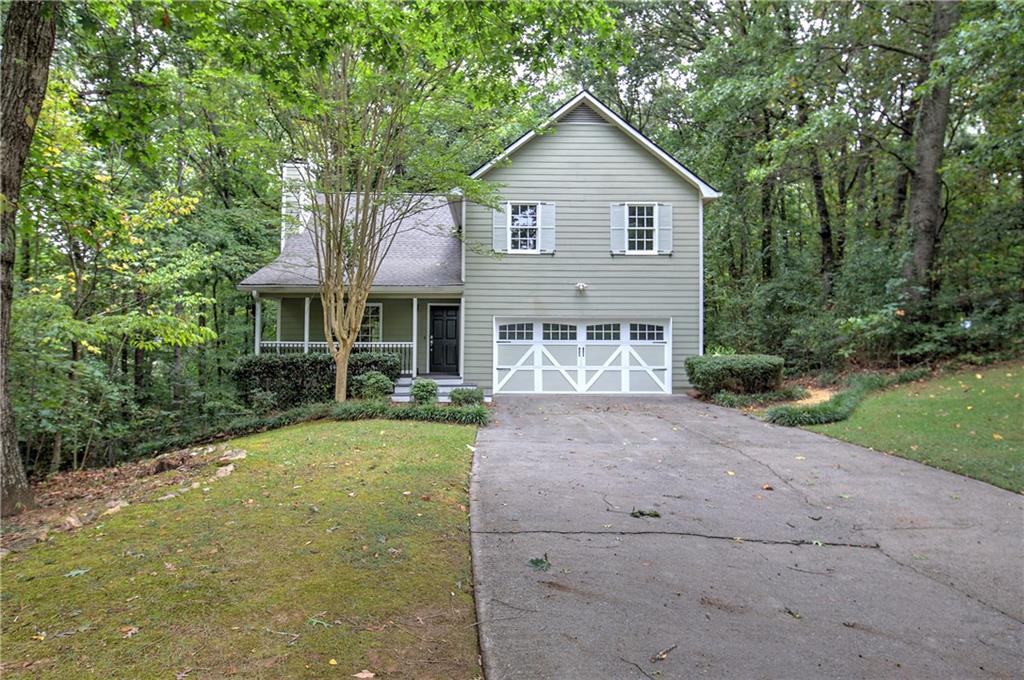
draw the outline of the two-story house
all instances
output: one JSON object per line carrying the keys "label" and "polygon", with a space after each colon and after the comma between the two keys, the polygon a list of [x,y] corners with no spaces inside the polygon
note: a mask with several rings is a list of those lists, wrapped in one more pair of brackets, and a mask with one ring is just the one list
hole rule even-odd
{"label": "two-story house", "polygon": [[[705,204],[721,194],[585,91],[556,110],[544,124],[544,133],[528,132],[471,175],[497,184],[503,201],[498,208],[438,197],[433,209],[417,216],[417,224],[398,235],[376,278],[356,349],[381,349],[401,354],[405,374],[440,376],[482,387],[488,395],[523,393],[672,394],[688,386],[682,361],[703,351],[703,214]],[[312,238],[302,233],[284,239],[281,256],[243,281],[239,287],[255,294],[258,319],[261,300],[274,299],[281,306],[274,340],[256,336],[255,352],[326,351]]]}

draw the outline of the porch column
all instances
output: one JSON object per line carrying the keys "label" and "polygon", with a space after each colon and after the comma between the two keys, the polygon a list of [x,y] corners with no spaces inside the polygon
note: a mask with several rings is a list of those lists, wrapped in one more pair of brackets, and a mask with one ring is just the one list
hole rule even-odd
{"label": "porch column", "polygon": [[310,308],[311,298],[307,296],[304,299],[304,315],[303,338],[303,353],[309,353],[309,334]]}
{"label": "porch column", "polygon": [[255,317],[254,340],[254,351],[256,355],[260,354],[261,346],[261,333],[262,317],[261,300],[258,293],[254,291],[255,305]]}
{"label": "porch column", "polygon": [[417,352],[418,326],[418,298],[414,297],[412,299],[412,377],[415,378],[417,374],[418,355]]}

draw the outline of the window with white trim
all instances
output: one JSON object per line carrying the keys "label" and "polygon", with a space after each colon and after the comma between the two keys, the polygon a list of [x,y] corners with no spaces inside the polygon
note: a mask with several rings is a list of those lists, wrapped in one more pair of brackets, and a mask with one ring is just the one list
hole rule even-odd
{"label": "window with white trim", "polygon": [[629,204],[627,208],[627,219],[626,250],[630,253],[656,252],[656,239],[657,233],[655,215],[656,206],[652,204]]}
{"label": "window with white trim", "polygon": [[620,341],[620,324],[616,323],[608,323],[606,324],[598,324],[588,325],[586,330],[588,341]]}
{"label": "window with white trim", "polygon": [[533,341],[533,323],[511,323],[509,324],[501,324],[498,328],[498,342],[524,341]]}
{"label": "window with white trim", "polygon": [[635,323],[630,323],[630,340],[634,342],[664,342],[664,326],[655,324]]}
{"label": "window with white trim", "polygon": [[544,341],[575,341],[577,338],[577,326],[569,324],[544,323],[542,329],[542,336]]}
{"label": "window with white trim", "polygon": [[509,208],[509,251],[539,251],[538,219],[538,203],[510,203]]}
{"label": "window with white trim", "polygon": [[370,303],[365,306],[359,331],[357,335],[356,342],[380,342],[382,339],[382,305],[379,303]]}

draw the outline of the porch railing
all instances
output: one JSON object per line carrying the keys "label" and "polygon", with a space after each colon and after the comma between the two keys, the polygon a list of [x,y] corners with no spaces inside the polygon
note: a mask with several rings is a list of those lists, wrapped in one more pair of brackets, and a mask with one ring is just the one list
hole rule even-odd
{"label": "porch railing", "polygon": [[[358,342],[353,345],[353,352],[368,351],[396,353],[401,357],[401,370],[403,374],[411,374],[413,366],[413,342]],[[303,354],[307,344],[302,341],[260,341],[260,353],[281,354]],[[325,353],[329,350],[326,342],[308,342],[308,351],[312,353]]]}

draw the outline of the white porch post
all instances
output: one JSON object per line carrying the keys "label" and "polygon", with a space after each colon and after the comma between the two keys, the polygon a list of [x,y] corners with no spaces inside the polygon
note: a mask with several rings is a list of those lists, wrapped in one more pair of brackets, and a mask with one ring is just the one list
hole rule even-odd
{"label": "white porch post", "polygon": [[418,298],[413,296],[412,301],[412,377],[415,378],[417,373],[418,356],[417,351],[418,327]]}
{"label": "white porch post", "polygon": [[255,354],[260,354],[261,346],[261,333],[262,317],[261,300],[258,293],[254,291],[255,305],[255,317],[254,340],[254,350]]}
{"label": "white porch post", "polygon": [[304,298],[304,315],[303,338],[303,353],[309,353],[309,334],[310,312],[311,297],[308,296]]}

